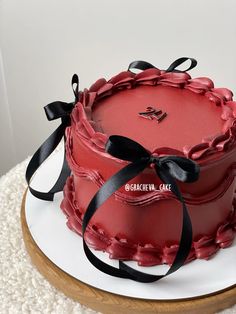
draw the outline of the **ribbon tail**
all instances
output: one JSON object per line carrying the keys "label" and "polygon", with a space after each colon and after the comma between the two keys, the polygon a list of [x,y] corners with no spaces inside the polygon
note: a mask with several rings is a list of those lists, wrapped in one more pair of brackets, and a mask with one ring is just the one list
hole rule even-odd
{"label": "ribbon tail", "polygon": [[133,276],[124,270],[114,267],[102,261],[94,255],[87,245],[84,238],[86,229],[90,220],[99,207],[116,191],[126,183],[136,176],[145,169],[148,163],[148,159],[144,159],[129,164],[114,175],[109,179],[103,185],[94,196],[89,205],[87,209],[83,218],[82,232],[83,236],[83,245],[85,254],[88,259],[92,264],[94,266],[101,271],[109,275],[122,278],[126,278],[136,280],[137,278]]}
{"label": "ribbon tail", "polygon": [[52,201],[54,197],[54,194],[62,190],[64,186],[66,179],[70,173],[70,170],[67,163],[65,153],[65,148],[64,151],[64,156],[63,165],[59,176],[56,182],[49,192],[45,192],[37,191],[30,186],[31,179],[36,171],[44,161],[48,158],[58,145],[63,137],[65,132],[65,130],[68,124],[66,122],[62,122],[60,125],[37,150],[31,159],[27,167],[26,172],[26,180],[28,184],[30,192],[36,197],[43,200]]}
{"label": "ribbon tail", "polygon": [[126,183],[132,179],[136,176],[146,168],[149,161],[149,159],[143,159],[129,164],[123,168],[107,180],[94,196],[90,202],[83,218],[83,234],[90,220],[98,208],[115,192]]}
{"label": "ribbon tail", "polygon": [[157,174],[162,180],[165,184],[171,184],[172,191],[177,197],[183,206],[183,210],[182,227],[181,237],[178,251],[172,264],[166,274],[160,275],[154,275],[150,274],[142,273],[130,267],[121,261],[119,261],[120,269],[121,269],[137,279],[136,281],[147,283],[157,281],[173,273],[183,266],[188,256],[191,249],[192,241],[192,227],[191,220],[187,208],[177,185],[173,177],[165,170],[159,169],[155,167]]}

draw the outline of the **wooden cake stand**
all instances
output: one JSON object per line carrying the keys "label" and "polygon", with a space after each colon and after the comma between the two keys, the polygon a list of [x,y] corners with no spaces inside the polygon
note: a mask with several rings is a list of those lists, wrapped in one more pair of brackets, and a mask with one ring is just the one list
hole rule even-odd
{"label": "wooden cake stand", "polygon": [[136,314],[167,313],[206,314],[215,313],[226,308],[230,307],[236,303],[236,285],[227,289],[214,294],[209,295],[196,298],[170,301],[146,300],[126,297],[106,292],[83,283],[63,271],[47,258],[37,245],[32,237],[27,224],[25,214],[25,194],[23,198],[21,210],[21,220],[24,243],[33,263],[41,274],[56,288],[61,291],[67,296],[92,309],[107,314]]}

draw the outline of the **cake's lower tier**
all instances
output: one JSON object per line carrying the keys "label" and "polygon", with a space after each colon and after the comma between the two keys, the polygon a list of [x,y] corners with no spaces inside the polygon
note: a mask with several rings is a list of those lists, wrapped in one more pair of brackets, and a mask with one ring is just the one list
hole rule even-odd
{"label": "cake's lower tier", "polygon": [[[127,260],[132,260],[137,261],[140,266],[149,266],[163,264],[172,264],[173,260],[178,249],[178,245],[181,231],[182,211],[182,205],[173,197],[160,199],[148,205],[140,206],[134,206],[118,200],[116,196],[112,196],[109,200],[98,209],[86,231],[85,238],[88,245],[95,249],[106,251],[112,259]],[[192,249],[187,260],[188,262],[197,258],[202,259],[208,259],[212,256],[221,248],[225,248],[231,245],[234,239],[236,231],[236,202],[234,198],[235,181],[234,178],[225,192],[220,195],[215,199],[200,203],[193,201],[187,204],[191,218],[193,227],[193,240]],[[90,200],[98,188],[93,182],[85,178],[80,178],[76,176],[71,176],[68,179],[64,189],[64,198],[61,204],[61,208],[67,217],[67,224],[70,229],[81,235],[81,230],[83,215]]]}

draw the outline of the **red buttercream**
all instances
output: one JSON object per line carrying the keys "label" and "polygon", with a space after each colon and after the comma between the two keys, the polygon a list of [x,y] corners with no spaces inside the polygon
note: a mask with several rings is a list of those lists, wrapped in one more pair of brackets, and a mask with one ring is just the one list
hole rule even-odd
{"label": "red buttercream", "polygon": [[[208,259],[220,249],[231,245],[235,235],[235,211],[232,205],[234,199],[236,166],[235,160],[236,154],[236,103],[232,99],[232,92],[224,88],[214,88],[213,82],[207,78],[192,78],[186,73],[169,73],[156,69],[149,69],[137,74],[122,72],[108,81],[101,79],[83,92],[71,116],[72,125],[67,130],[67,159],[73,174],[68,180],[64,190],[64,199],[61,206],[68,219],[68,227],[81,235],[81,226],[84,213],[92,197],[103,183],[127,163],[105,153],[105,144],[109,136],[114,134],[127,136],[139,142],[150,151],[160,156],[167,155],[180,155],[197,160],[201,169],[199,180],[191,184],[179,183],[180,188],[190,212],[193,226],[194,240],[188,261],[198,258]],[[139,265],[148,266],[166,263],[171,264],[178,248],[181,226],[181,205],[170,191],[154,191],[150,192],[130,191],[121,188],[96,212],[86,232],[86,240],[91,247],[108,252],[111,258],[137,261]],[[159,123],[139,117],[138,113],[144,111],[149,105],[167,113],[167,117]],[[128,183],[152,183],[158,186],[161,182],[153,169],[149,168]]]}

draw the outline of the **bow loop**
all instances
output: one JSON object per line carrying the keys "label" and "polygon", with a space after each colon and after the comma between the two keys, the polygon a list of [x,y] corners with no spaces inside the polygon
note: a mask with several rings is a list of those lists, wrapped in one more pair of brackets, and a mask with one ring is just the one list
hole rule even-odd
{"label": "bow loop", "polygon": [[70,115],[74,106],[74,103],[69,103],[58,101],[56,101],[49,104],[44,107],[45,113],[49,121],[64,117]]}
{"label": "bow loop", "polygon": [[[75,101],[69,103],[60,101],[56,101],[49,104],[44,107],[45,113],[49,121],[54,120],[59,118],[63,118],[70,115],[75,105],[78,101],[79,97],[79,79],[77,74],[74,74],[72,78],[71,83],[72,89],[75,96]],[[74,86],[75,84],[75,88]]]}
{"label": "bow loop", "polygon": [[196,163],[189,159],[182,157],[178,156],[174,156],[158,157],[150,154],[142,145],[131,139],[126,137],[117,135],[114,135],[109,137],[105,148],[107,153],[117,158],[128,161],[133,162],[143,159],[147,161],[147,165],[154,163],[157,171],[161,169],[170,174],[174,178],[182,182],[193,182],[197,180],[199,176],[199,167]]}
{"label": "bow loop", "polygon": [[[79,78],[77,74],[74,74],[71,81],[72,90],[73,90],[75,98],[75,103],[77,103],[79,99]],[[75,88],[74,86],[75,84]]]}
{"label": "bow loop", "polygon": [[124,160],[133,162],[143,158],[148,160],[146,161],[148,162],[150,158],[150,154],[143,146],[131,139],[123,136],[113,135],[114,136],[110,136],[105,147],[107,152],[114,157]]}
{"label": "bow loop", "polygon": [[[166,71],[167,72],[186,72],[192,69],[197,66],[197,60],[193,58],[186,57],[183,57],[179,58],[172,63],[171,64]],[[190,65],[187,69],[183,70],[177,70],[176,68],[187,61],[190,60]]]}
{"label": "bow loop", "polygon": [[134,61],[130,63],[128,67],[128,71],[132,70],[130,69],[146,70],[152,68],[156,68],[155,66],[148,62],[139,60],[138,61]]}
{"label": "bow loop", "polygon": [[171,175],[174,178],[182,182],[193,182],[197,180],[199,176],[200,169],[198,165],[196,163],[189,159],[183,157],[175,156],[166,156],[168,157],[164,157],[160,158],[159,166],[162,167],[164,166],[168,171]]}

